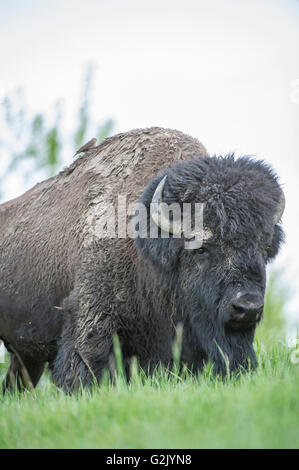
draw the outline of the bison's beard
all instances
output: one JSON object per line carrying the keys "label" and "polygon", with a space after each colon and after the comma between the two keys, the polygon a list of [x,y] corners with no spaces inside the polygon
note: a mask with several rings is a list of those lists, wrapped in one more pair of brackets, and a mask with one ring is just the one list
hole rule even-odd
{"label": "bison's beard", "polygon": [[219,325],[219,323],[210,318],[196,315],[193,322],[194,331],[201,348],[205,353],[209,361],[213,364],[215,373],[225,376],[234,372],[239,372],[253,370],[257,367],[257,361],[253,346],[255,327],[250,328],[246,330],[231,331],[226,329],[224,325]]}

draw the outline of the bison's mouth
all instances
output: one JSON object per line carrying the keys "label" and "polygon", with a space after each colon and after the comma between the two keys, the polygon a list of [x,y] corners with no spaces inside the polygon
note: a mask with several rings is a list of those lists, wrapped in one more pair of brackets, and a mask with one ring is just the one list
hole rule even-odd
{"label": "bison's mouth", "polygon": [[254,321],[230,321],[226,323],[227,328],[228,328],[235,331],[240,330],[247,330],[252,328],[256,326],[258,322]]}

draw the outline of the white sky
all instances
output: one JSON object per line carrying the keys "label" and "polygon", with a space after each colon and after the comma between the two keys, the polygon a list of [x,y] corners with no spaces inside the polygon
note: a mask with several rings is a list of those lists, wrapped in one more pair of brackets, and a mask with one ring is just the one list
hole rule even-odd
{"label": "white sky", "polygon": [[[298,315],[299,241],[298,179],[299,171],[299,2],[295,0],[158,0],[145,1],[97,0],[0,0],[0,95],[11,94],[18,86],[24,88],[31,112],[53,110],[53,104],[60,98],[64,99],[66,115],[65,131],[74,130],[75,122],[74,110],[78,107],[84,69],[90,62],[97,68],[92,99],[92,113],[97,122],[111,116],[116,122],[116,132],[156,125],[179,129],[200,139],[210,153],[226,153],[234,150],[238,154],[251,154],[264,159],[276,168],[285,191],[287,203],[284,219],[287,242],[275,264],[286,266],[285,280],[292,286],[294,294],[290,309],[292,316]],[[6,183],[6,198],[12,198],[25,190],[15,176]],[[2,165],[8,156],[2,154]]]}

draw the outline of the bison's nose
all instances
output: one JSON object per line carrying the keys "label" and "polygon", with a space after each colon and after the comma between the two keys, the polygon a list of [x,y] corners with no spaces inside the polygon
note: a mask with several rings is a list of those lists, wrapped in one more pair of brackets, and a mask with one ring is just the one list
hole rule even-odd
{"label": "bison's nose", "polygon": [[240,295],[234,299],[232,301],[229,308],[229,325],[233,327],[242,327],[251,326],[260,320],[262,315],[263,311],[264,304],[263,299],[260,295],[250,294],[246,294]]}

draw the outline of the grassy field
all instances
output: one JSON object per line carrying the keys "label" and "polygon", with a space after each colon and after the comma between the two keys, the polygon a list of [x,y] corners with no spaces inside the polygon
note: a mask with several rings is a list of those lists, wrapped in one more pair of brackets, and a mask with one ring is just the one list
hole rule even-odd
{"label": "grassy field", "polygon": [[259,351],[259,369],[254,373],[245,375],[239,380],[232,378],[224,382],[213,378],[208,368],[200,377],[193,377],[187,374],[183,377],[160,370],[151,379],[146,379],[137,371],[129,385],[125,383],[120,375],[115,386],[107,384],[89,391],[83,390],[72,396],[66,396],[45,378],[39,387],[33,392],[0,397],[0,448],[299,448],[299,365],[290,362],[289,351],[281,346],[275,346],[270,352]]}

